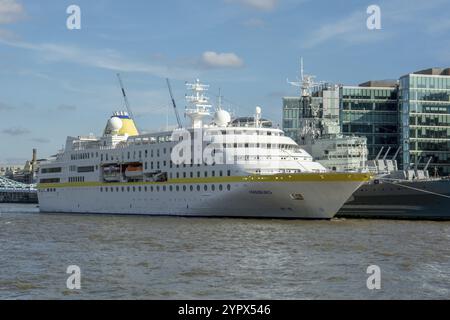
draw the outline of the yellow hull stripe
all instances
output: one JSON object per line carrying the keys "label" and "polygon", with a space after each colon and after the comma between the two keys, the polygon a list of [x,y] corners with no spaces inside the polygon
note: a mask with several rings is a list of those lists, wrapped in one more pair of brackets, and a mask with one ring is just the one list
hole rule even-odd
{"label": "yellow hull stripe", "polygon": [[38,189],[55,188],[69,188],[90,187],[113,186],[127,186],[158,185],[181,184],[200,184],[223,183],[234,183],[257,182],[365,182],[373,179],[373,175],[362,173],[302,173],[300,174],[288,174],[268,175],[260,176],[260,175],[221,177],[197,178],[170,179],[166,182],[113,182],[109,183],[105,182],[84,182],[62,183],[38,184]]}

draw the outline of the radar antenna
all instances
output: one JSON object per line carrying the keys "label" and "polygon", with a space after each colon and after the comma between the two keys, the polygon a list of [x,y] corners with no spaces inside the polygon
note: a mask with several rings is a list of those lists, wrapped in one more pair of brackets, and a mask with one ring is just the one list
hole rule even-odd
{"label": "radar antenna", "polygon": [[301,88],[301,96],[303,97],[307,97],[311,96],[312,90],[313,88],[324,84],[324,82],[315,82],[314,80],[316,77],[312,75],[308,75],[304,73],[304,66],[303,57],[301,57],[300,62],[300,78],[297,77],[297,81],[291,81],[287,78],[287,83],[293,86]]}

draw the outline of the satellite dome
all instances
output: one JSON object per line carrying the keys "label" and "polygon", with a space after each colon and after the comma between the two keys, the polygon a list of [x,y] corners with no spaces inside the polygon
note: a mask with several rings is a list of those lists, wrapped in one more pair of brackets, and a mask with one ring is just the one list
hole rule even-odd
{"label": "satellite dome", "polygon": [[231,120],[231,116],[230,116],[229,112],[228,112],[224,110],[218,110],[214,115],[214,122],[219,126],[225,126],[229,124]]}
{"label": "satellite dome", "polygon": [[117,132],[121,129],[123,124],[121,119],[119,117],[113,116],[115,117],[110,118],[108,122],[108,126],[112,133],[113,132]]}

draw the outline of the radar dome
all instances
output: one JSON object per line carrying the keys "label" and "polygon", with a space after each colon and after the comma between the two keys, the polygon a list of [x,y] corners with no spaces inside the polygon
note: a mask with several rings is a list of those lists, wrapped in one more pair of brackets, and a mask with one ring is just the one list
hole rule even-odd
{"label": "radar dome", "polygon": [[261,107],[257,106],[256,109],[256,114],[260,115],[262,112],[262,111]]}
{"label": "radar dome", "polygon": [[123,124],[121,119],[118,117],[111,117],[108,122],[108,126],[112,133],[113,132],[117,132],[121,129]]}
{"label": "radar dome", "polygon": [[231,116],[230,116],[229,112],[228,112],[224,110],[218,110],[214,115],[214,122],[219,126],[225,126],[229,124],[231,120]]}

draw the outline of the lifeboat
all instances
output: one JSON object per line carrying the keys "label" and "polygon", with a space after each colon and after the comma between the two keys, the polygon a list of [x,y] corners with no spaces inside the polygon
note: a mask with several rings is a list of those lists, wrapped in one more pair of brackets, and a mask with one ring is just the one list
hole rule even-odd
{"label": "lifeboat", "polygon": [[130,178],[137,177],[141,177],[143,174],[143,169],[142,165],[128,165],[125,171],[125,176]]}

